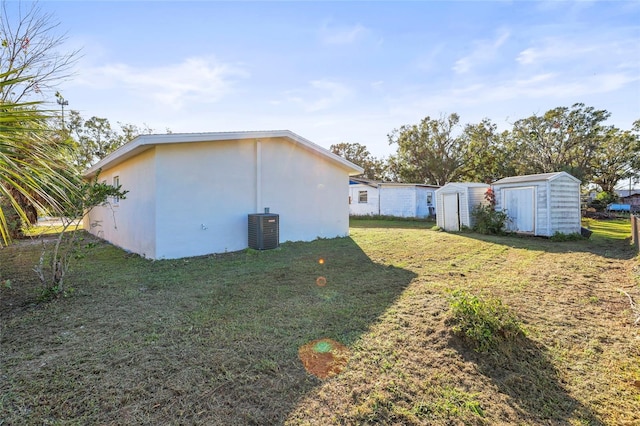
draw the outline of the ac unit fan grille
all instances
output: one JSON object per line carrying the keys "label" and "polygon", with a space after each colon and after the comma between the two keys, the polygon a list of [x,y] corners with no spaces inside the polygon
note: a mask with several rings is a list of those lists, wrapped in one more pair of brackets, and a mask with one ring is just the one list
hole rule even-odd
{"label": "ac unit fan grille", "polygon": [[261,214],[248,214],[248,246],[253,249],[262,250],[277,248],[279,245],[279,214],[265,213]]}

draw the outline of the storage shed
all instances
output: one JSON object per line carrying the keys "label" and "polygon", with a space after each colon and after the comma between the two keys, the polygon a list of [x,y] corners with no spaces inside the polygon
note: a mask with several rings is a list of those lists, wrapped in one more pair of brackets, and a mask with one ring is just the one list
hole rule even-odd
{"label": "storage shed", "polygon": [[437,224],[440,228],[449,231],[459,231],[462,226],[469,227],[473,226],[471,214],[473,208],[481,204],[486,204],[485,193],[490,186],[488,184],[478,183],[461,182],[459,183],[449,183],[440,188],[435,191],[437,212],[436,216]]}
{"label": "storage shed", "polygon": [[269,210],[279,218],[278,227],[272,247],[282,241],[310,241],[319,237],[328,238],[349,235],[349,206],[348,202],[349,176],[362,173],[363,169],[302,137],[288,130],[270,131],[143,135],[116,150],[84,173],[85,178],[91,178],[98,174],[101,182],[118,185],[129,191],[125,199],[112,199],[110,204],[93,209],[83,222],[86,230],[118,246],[151,259],[169,259],[240,250],[248,247],[249,214],[265,213]]}
{"label": "storage shed", "polygon": [[493,183],[496,202],[496,210],[504,211],[509,217],[507,224],[507,230],[514,232],[549,237],[557,233],[567,234],[580,233],[581,229],[580,190],[580,180],[565,172],[557,172],[504,178]]}

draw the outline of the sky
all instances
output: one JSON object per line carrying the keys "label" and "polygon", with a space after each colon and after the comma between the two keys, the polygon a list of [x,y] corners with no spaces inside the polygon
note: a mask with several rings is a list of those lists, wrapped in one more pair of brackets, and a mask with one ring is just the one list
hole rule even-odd
{"label": "sky", "polygon": [[71,108],[80,112],[83,117],[99,116],[117,122],[149,126],[158,133],[270,130],[290,130],[324,147],[343,142],[364,144],[375,157],[384,158],[396,152],[387,135],[401,126],[457,112],[463,123],[477,123],[488,117],[502,129],[509,129],[514,121],[578,102],[611,112],[609,123],[627,130],[640,116],[640,2],[610,1],[483,1],[339,2],[101,1],[44,1],[39,5],[61,23],[56,30],[68,36],[60,51],[83,49],[72,78],[61,83],[59,89]]}

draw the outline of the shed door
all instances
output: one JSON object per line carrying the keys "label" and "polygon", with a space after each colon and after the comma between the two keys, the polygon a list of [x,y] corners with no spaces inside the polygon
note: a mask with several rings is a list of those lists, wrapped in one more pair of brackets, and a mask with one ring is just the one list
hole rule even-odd
{"label": "shed door", "polygon": [[459,198],[457,193],[453,194],[443,194],[443,205],[444,225],[444,229],[448,231],[460,231],[459,212]]}
{"label": "shed door", "polygon": [[535,213],[535,192],[533,187],[521,188],[503,189],[504,198],[503,207],[510,219],[507,224],[508,231],[527,233],[534,233],[535,229],[534,225]]}

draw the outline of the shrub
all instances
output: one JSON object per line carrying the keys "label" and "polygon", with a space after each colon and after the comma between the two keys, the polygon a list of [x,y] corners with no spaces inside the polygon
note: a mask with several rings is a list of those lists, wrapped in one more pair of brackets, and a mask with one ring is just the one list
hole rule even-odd
{"label": "shrub", "polygon": [[558,242],[577,241],[585,239],[582,234],[578,233],[573,233],[567,234],[556,231],[549,239],[555,242]]}
{"label": "shrub", "polygon": [[502,234],[505,232],[506,224],[508,218],[507,214],[501,211],[496,211],[492,205],[478,205],[472,210],[471,215],[474,223],[472,229],[476,232],[483,234]]}
{"label": "shrub", "polygon": [[501,341],[512,340],[523,334],[519,321],[499,299],[491,298],[486,299],[472,295],[465,291],[457,290],[452,293],[449,301],[450,311],[450,318],[453,325],[452,329],[454,333],[463,337],[473,344],[476,352],[486,352],[497,347]]}
{"label": "shrub", "polygon": [[617,202],[619,198],[616,194],[603,191],[600,191],[596,196],[590,203],[589,201],[588,207],[594,208],[596,211],[601,212],[605,210],[609,204]]}

